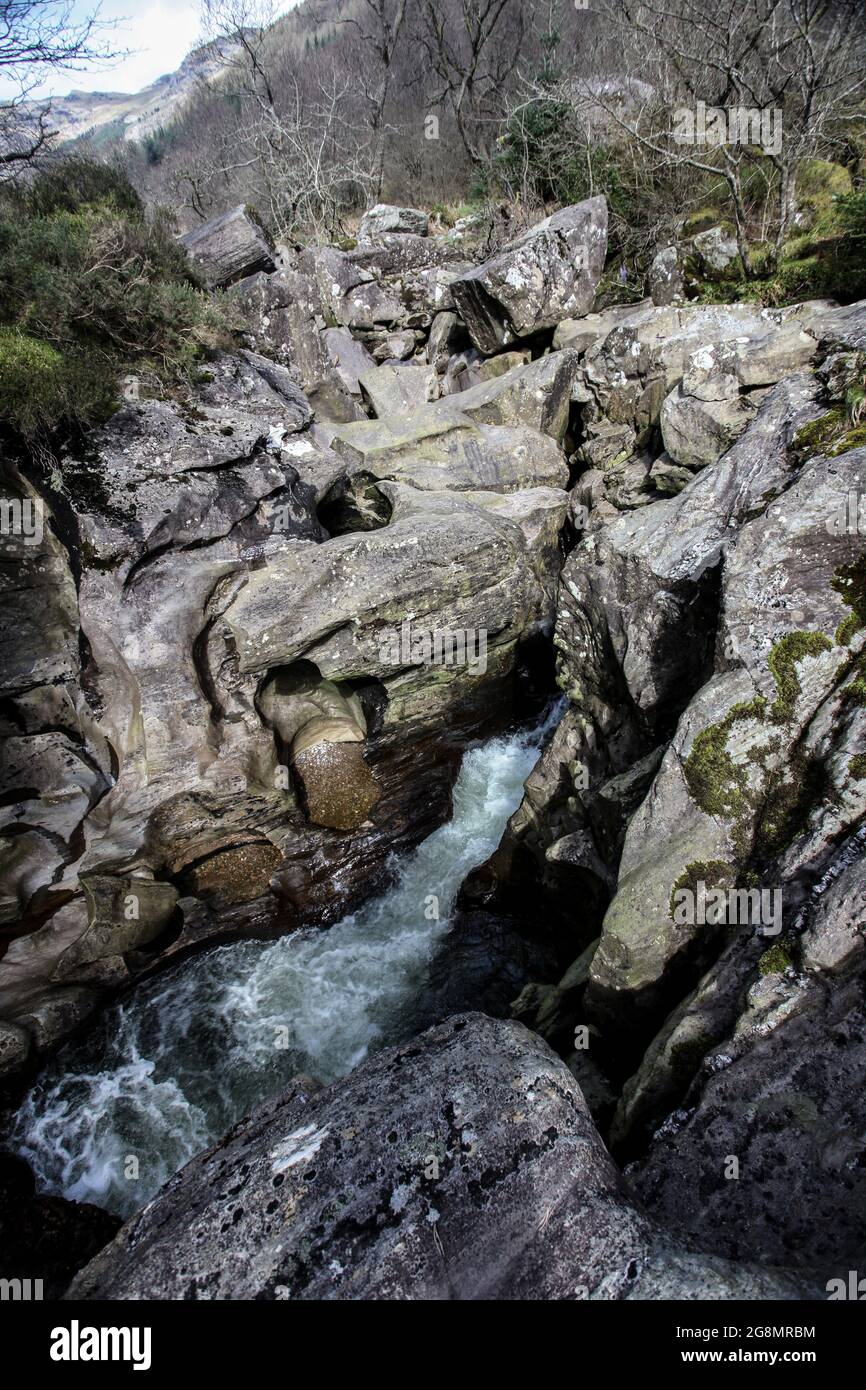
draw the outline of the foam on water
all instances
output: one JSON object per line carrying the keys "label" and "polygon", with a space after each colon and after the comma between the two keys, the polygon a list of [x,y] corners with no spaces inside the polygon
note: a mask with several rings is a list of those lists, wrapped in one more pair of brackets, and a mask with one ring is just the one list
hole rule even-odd
{"label": "foam on water", "polygon": [[[411,1005],[448,923],[463,877],[491,854],[522,795],[523,783],[537,759],[542,738],[559,715],[555,710],[538,730],[492,740],[466,753],[454,791],[454,817],[398,863],[392,888],[328,930],[300,931],[272,942],[242,942],[216,948],[138,988],[126,1001],[108,1010],[86,1040],[64,1048],[27,1096],[14,1121],[10,1144],[33,1164],[40,1187],[75,1199],[93,1201],[126,1216],[139,1208],[184,1162],[224,1134],[235,1121],[301,1070],[327,1082],[347,1073],[375,1049],[411,1034]],[[438,921],[430,897],[438,898]]]}

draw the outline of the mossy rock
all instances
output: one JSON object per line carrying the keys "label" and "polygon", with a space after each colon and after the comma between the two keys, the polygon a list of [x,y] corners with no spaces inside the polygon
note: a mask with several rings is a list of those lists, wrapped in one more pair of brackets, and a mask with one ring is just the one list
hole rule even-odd
{"label": "mossy rock", "polygon": [[[820,630],[787,633],[772,647],[767,663],[776,687],[776,698],[771,703],[761,696],[734,705],[721,720],[698,733],[683,767],[686,784],[693,800],[706,814],[732,822],[730,835],[739,860],[744,862],[752,853],[773,854],[793,840],[818,792],[819,770],[802,758],[791,756],[786,773],[773,776],[773,797],[766,797],[771,775],[766,764],[767,757],[778,750],[779,734],[771,731],[791,721],[801,689],[797,666],[804,659],[832,649],[832,641]],[[766,729],[764,740],[753,748],[749,765],[734,760],[727,743],[736,723],[752,720]],[[749,771],[760,770],[760,785],[755,785]]]}
{"label": "mossy rock", "polygon": [[707,207],[690,214],[683,222],[683,234],[684,238],[690,238],[719,224],[722,220],[720,210],[715,207]]}
{"label": "mossy rock", "polygon": [[851,640],[866,624],[866,556],[851,564],[842,566],[835,571],[831,586],[850,610],[850,615],[838,626],[835,636],[838,644],[848,646]]}
{"label": "mossy rock", "polygon": [[770,243],[760,243],[749,248],[749,267],[753,274],[760,277],[764,275],[773,267],[774,249]]}
{"label": "mossy rock", "polygon": [[866,754],[856,754],[849,760],[848,769],[850,776],[857,781],[866,780]]}
{"label": "mossy rock", "polygon": [[791,719],[801,688],[796,666],[805,658],[816,656],[832,648],[831,640],[821,631],[800,631],[786,634],[774,646],[769,654],[768,665],[776,683],[777,697],[770,710],[771,718],[779,724]]}
{"label": "mossy rock", "polygon": [[761,955],[757,963],[758,974],[763,977],[772,974],[782,974],[794,965],[787,943],[777,942]]}
{"label": "mossy rock", "polygon": [[721,860],[691,861],[673,884],[669,901],[669,914],[672,921],[676,922],[675,913],[677,893],[687,891],[693,894],[697,892],[699,883],[709,890],[720,889],[727,890],[735,885],[736,875],[734,866]]}
{"label": "mossy rock", "polygon": [[850,193],[852,189],[851,177],[847,170],[840,164],[815,158],[801,161],[796,170],[796,200],[801,209],[812,213],[815,225],[823,219],[832,218],[834,198]]}

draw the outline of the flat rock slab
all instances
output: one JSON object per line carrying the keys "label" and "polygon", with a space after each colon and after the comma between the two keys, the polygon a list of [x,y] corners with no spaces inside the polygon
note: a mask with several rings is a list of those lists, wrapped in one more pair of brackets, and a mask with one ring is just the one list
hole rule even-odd
{"label": "flat rock slab", "polygon": [[429,224],[428,214],[418,209],[385,204],[378,204],[363,215],[358,230],[358,242],[362,244],[376,241],[381,234],[412,234],[420,236],[427,236]]}

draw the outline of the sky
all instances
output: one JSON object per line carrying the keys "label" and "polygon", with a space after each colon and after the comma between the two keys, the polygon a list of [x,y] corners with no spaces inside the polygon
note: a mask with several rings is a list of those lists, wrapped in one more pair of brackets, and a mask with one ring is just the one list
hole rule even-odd
{"label": "sky", "polygon": [[[134,93],[147,86],[160,76],[176,69],[187,54],[201,39],[199,0],[103,0],[99,7],[101,19],[118,22],[108,39],[113,48],[129,50],[129,56],[109,64],[54,73],[34,92],[34,96],[64,95],[73,90]],[[96,9],[98,0],[75,0],[72,8],[74,17],[80,21]],[[11,95],[15,86],[0,75],[0,97]],[[296,0],[277,6],[281,10],[289,9]]]}

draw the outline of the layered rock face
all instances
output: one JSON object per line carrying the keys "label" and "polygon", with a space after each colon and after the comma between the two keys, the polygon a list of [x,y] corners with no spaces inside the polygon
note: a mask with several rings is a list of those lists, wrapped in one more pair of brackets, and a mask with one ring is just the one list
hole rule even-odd
{"label": "layered rock face", "polygon": [[[199,230],[189,248],[210,283],[226,285],[244,331],[185,391],[165,400],[135,388],[121,411],[47,471],[31,458],[5,463],[7,495],[42,520],[31,534],[3,536],[3,890],[0,899],[0,1076],[17,1077],[134,977],[218,937],[331,923],[388,881],[389,863],[448,817],[452,779],[465,747],[504,728],[517,712],[530,652],[554,650],[562,711],[497,852],[465,882],[458,914],[432,965],[415,1026],[436,1026],[326,1088],[302,1076],[179,1174],[77,1279],[72,1296],[139,1298],[815,1298],[866,1242],[863,1063],[866,580],[860,489],[866,446],[848,405],[866,369],[866,306],[814,302],[781,309],[680,303],[676,257],[661,255],[653,301],[607,309],[595,299],[607,249],[605,202],[593,198],[470,260],[471,231],[434,236],[423,211],[379,205],[365,216],[355,250],[262,251],[242,210]],[[723,279],[730,250],[723,235],[695,235],[693,253]]]}
{"label": "layered rock face", "polygon": [[[718,461],[690,466],[691,479],[675,497],[618,508],[607,498],[582,507],[582,536],[562,572],[555,639],[561,684],[571,702],[496,855],[464,887],[466,908],[526,912],[541,885],[549,911],[561,914],[571,892],[576,960],[559,982],[528,985],[514,1004],[515,1012],[562,1048],[619,1154],[636,1160],[627,1172],[648,1209],[705,1252],[838,1274],[863,1249],[866,1192],[855,1157],[866,1114],[858,1085],[866,962],[862,886],[866,730],[862,693],[864,555],[859,504],[865,453],[838,403],[861,372],[866,305],[841,310],[818,304],[790,310],[763,341],[739,332],[727,348],[682,348],[675,337],[650,354],[650,371],[666,372],[655,427],[645,393],[653,386],[623,365],[659,310],[640,310],[584,357],[589,429],[613,428],[601,408],[657,441],[666,428],[664,410],[698,360],[743,383],[745,362],[762,382],[752,419]],[[574,491],[592,503],[584,475]]]}
{"label": "layered rock face", "polygon": [[390,862],[447,817],[451,784],[467,741],[502,728],[513,717],[524,650],[552,630],[569,473],[563,446],[578,358],[570,351],[523,359],[462,392],[443,396],[448,363],[426,361],[428,340],[456,349],[467,340],[448,287],[464,264],[451,241],[429,237],[426,216],[407,209],[373,209],[356,253],[316,247],[277,263],[255,224],[240,207],[185,238],[191,262],[207,284],[227,287],[243,330],[237,350],[215,355],[187,391],[161,398],[144,382],[130,381],[123,408],[46,472],[31,460],[7,465],[9,494],[39,511],[39,535],[5,536],[4,584],[17,599],[4,610],[4,856],[0,1014],[3,1074],[10,1077],[80,1024],[103,997],[139,972],[216,936],[332,921],[386,881]]}

